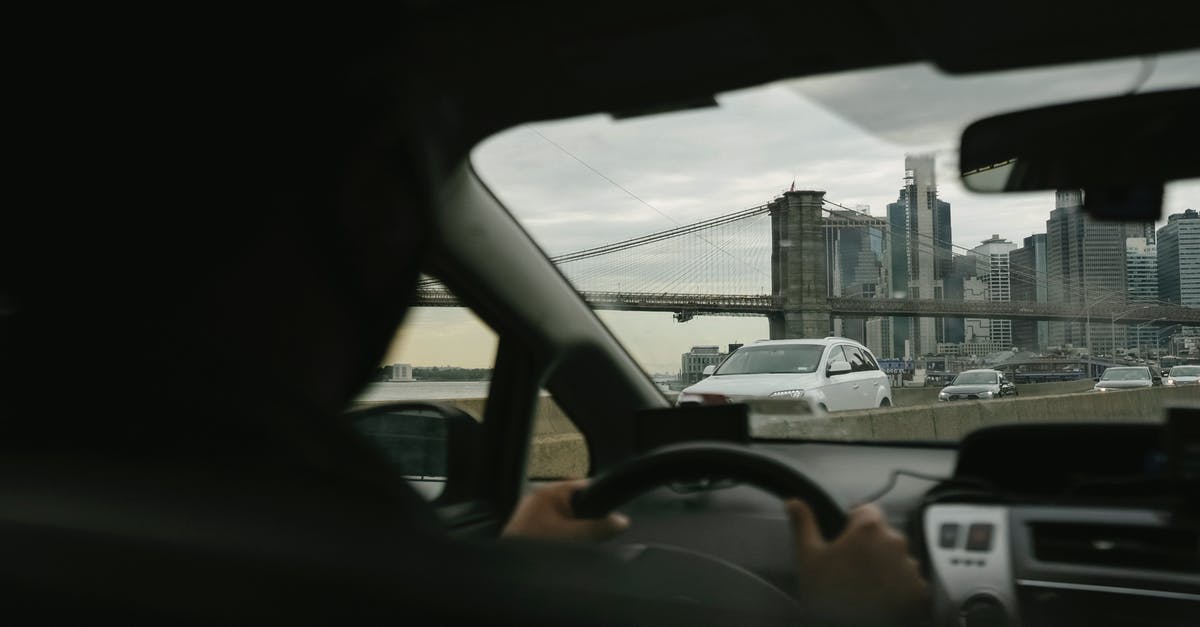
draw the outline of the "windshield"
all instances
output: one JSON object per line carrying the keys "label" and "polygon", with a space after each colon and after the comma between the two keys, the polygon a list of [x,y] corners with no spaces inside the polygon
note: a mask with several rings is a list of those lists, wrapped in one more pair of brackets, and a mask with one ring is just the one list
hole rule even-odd
{"label": "windshield", "polygon": [[1139,380],[1150,380],[1149,370],[1142,368],[1115,368],[1106,370],[1101,380],[1110,381]]}
{"label": "windshield", "polygon": [[[1155,363],[1160,355],[1200,355],[1193,328],[1153,313],[1153,305],[1182,302],[1177,287],[1158,280],[1200,253],[1188,234],[1200,199],[1200,181],[1168,182],[1161,221],[1141,223],[1096,222],[1083,215],[1081,190],[984,195],[966,191],[959,178],[957,146],[963,128],[976,119],[1017,109],[1127,93],[1196,85],[1200,52],[1157,56],[1149,78],[1142,58],[950,77],[925,63],[793,79],[715,95],[715,105],[652,115],[595,115],[526,124],[496,134],[471,153],[474,171],[533,238],[670,402],[689,398],[689,387],[703,385],[696,393],[766,398],[790,390],[732,374],[821,372],[816,348],[757,348],[756,340],[845,338],[862,346],[844,351],[852,370],[805,384],[804,400],[834,413],[937,405],[937,392],[951,374],[979,368],[1003,369],[1020,391],[992,400],[995,408],[1031,403],[1038,396],[1089,392],[1104,368],[1127,363]],[[1053,318],[1028,317],[1029,303],[1057,308]],[[869,439],[882,430],[820,436]],[[984,305],[1012,316],[970,315]],[[937,439],[961,437],[967,430],[942,430]],[[725,359],[713,378],[702,370]],[[956,380],[994,382],[994,374]],[[1020,421],[1015,409],[994,419]],[[967,404],[940,411],[969,413]]]}
{"label": "windshield", "polygon": [[1200,376],[1200,366],[1178,366],[1171,369],[1170,374],[1173,377],[1183,377]]}
{"label": "windshield", "polygon": [[998,382],[998,375],[994,373],[978,372],[969,372],[958,375],[954,380],[953,385],[994,384]]}
{"label": "windshield", "polygon": [[731,354],[721,366],[715,371],[714,375],[736,375],[774,373],[807,373],[816,372],[825,346],[817,345],[784,345],[769,347],[744,347]]}

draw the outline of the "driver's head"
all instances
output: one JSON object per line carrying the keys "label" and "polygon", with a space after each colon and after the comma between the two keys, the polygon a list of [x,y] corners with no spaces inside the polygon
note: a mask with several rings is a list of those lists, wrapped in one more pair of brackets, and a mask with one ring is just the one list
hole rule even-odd
{"label": "driver's head", "polygon": [[142,65],[112,71],[105,96],[91,103],[102,110],[100,140],[77,143],[85,154],[62,155],[58,182],[88,192],[29,218],[2,284],[5,402],[27,414],[38,405],[69,397],[80,409],[49,421],[8,421],[9,436],[53,439],[56,444],[194,448],[256,445],[340,412],[379,362],[411,296],[422,248],[424,194],[395,118],[402,113],[385,65],[372,54],[306,47],[239,48],[223,45],[162,53],[161,68],[142,56]]}

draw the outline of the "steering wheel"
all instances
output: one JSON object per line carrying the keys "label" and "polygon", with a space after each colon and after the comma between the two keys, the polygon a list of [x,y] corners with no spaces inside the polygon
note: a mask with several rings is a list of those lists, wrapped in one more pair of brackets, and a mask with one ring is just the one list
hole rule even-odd
{"label": "steering wheel", "polygon": [[[621,463],[594,479],[590,485],[572,494],[572,511],[577,517],[600,518],[643,493],[667,483],[717,478],[733,480],[760,488],[783,499],[796,497],[805,501],[813,511],[823,536],[830,540],[840,534],[846,523],[846,514],[825,491],[802,474],[786,464],[765,454],[729,444],[704,442],[681,444],[661,448]],[[623,548],[623,556],[661,595],[700,601],[711,607],[759,616],[795,617],[798,608],[795,597],[757,574],[724,559],[702,553],[665,545],[630,545]]]}
{"label": "steering wheel", "polygon": [[716,478],[733,480],[760,488],[782,499],[797,498],[806,502],[813,511],[823,536],[829,541],[840,535],[846,524],[846,513],[823,489],[794,468],[768,455],[742,447],[723,443],[701,442],[666,446],[623,462],[594,479],[589,486],[574,493],[571,500],[574,515],[585,518],[600,518],[645,492],[668,483]]}

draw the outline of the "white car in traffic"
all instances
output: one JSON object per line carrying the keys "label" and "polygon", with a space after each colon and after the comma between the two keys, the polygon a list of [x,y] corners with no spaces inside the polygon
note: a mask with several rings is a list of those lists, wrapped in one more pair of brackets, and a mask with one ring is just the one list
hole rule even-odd
{"label": "white car in traffic", "polygon": [[828,411],[877,408],[892,406],[892,391],[889,378],[879,367],[874,355],[862,344],[846,338],[831,337],[822,339],[764,340],[739,348],[729,355],[719,367],[710,366],[705,369],[706,378],[682,391],[677,400],[678,404],[716,404],[736,402],[752,398],[776,398],[805,399],[814,407]]}
{"label": "white car in traffic", "polygon": [[1169,373],[1165,379],[1164,383],[1169,386],[1180,385],[1195,385],[1200,384],[1200,365],[1180,365],[1171,368]]}

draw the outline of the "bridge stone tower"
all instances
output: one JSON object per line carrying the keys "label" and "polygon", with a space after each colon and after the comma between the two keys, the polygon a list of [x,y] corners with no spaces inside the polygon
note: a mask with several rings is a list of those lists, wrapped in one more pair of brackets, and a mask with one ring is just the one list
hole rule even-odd
{"label": "bridge stone tower", "polygon": [[822,221],[822,210],[824,191],[788,191],[769,205],[772,224],[772,293],[778,300],[781,309],[769,315],[770,339],[819,338],[829,336],[832,327],[828,297],[826,244]]}

